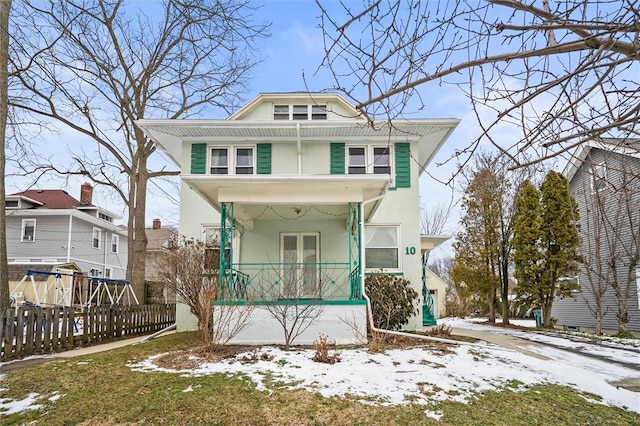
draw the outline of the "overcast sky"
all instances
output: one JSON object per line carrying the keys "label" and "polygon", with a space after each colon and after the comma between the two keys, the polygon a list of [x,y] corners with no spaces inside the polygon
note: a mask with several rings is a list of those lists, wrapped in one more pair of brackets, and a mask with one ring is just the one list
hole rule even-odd
{"label": "overcast sky", "polygon": [[[264,2],[255,19],[272,22],[271,37],[259,43],[260,55],[265,60],[254,69],[254,78],[250,84],[247,102],[262,92],[318,91],[332,87],[333,81],[327,70],[317,70],[323,58],[323,45],[321,31],[318,27],[320,13],[314,1],[306,0],[275,0]],[[438,181],[448,182],[455,170],[455,162],[438,168],[438,164],[450,158],[455,151],[470,144],[479,133],[469,102],[460,91],[451,86],[444,86],[435,83],[422,86],[420,90],[423,98],[429,99],[429,108],[410,116],[416,118],[457,118],[463,120],[435,158],[420,181],[421,205],[448,204],[458,199],[460,195],[452,192],[452,188]],[[160,218],[163,224],[177,226],[179,221],[176,187],[158,181],[150,183],[147,210],[147,226],[156,218]],[[66,152],[78,152],[77,135],[57,134],[42,135],[45,145],[56,147],[51,156]],[[107,195],[107,191],[96,187],[94,203],[123,216],[122,223],[126,223],[126,211],[119,198]],[[71,179],[67,181],[52,176],[39,183],[37,187],[43,189],[63,188],[78,199],[81,179]],[[23,190],[30,184],[28,180],[9,177],[7,183],[7,194]],[[168,158],[160,153],[154,156],[152,164],[155,170],[164,166],[171,168],[175,167]],[[454,207],[444,233],[455,234],[459,215],[458,210]],[[227,118],[221,113],[214,113],[199,118]],[[70,146],[64,150],[60,148],[60,141],[66,141]],[[329,2],[327,6],[339,9],[339,2]]]}

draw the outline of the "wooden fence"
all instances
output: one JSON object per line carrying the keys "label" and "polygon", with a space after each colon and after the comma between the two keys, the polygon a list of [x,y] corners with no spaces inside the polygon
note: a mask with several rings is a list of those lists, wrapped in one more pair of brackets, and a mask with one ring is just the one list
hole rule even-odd
{"label": "wooden fence", "polygon": [[175,323],[176,311],[175,304],[161,305],[101,306],[86,307],[81,312],[72,307],[55,307],[23,306],[17,309],[13,308],[7,309],[0,317],[0,361],[4,361],[21,358],[25,356],[70,350],[79,347],[102,343],[128,336],[147,334],[161,330]]}

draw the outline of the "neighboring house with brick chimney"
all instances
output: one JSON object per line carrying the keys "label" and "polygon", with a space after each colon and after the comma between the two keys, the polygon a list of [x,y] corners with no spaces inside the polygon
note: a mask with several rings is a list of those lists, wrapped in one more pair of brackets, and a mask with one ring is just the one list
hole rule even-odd
{"label": "neighboring house with brick chimney", "polygon": [[29,190],[13,194],[7,195],[5,209],[7,225],[6,233],[8,261],[11,273],[10,284],[16,285],[29,269],[51,271],[60,268],[76,270],[90,276],[117,279],[125,279],[127,262],[127,231],[114,223],[120,216],[92,204],[92,186],[86,183],[81,186],[80,201],[63,190]]}
{"label": "neighboring house with brick chimney", "polygon": [[176,303],[175,289],[167,288],[164,282],[158,274],[158,265],[162,263],[165,255],[176,246],[177,234],[174,230],[167,228],[163,228],[160,219],[154,219],[152,227],[146,229],[147,243],[146,258],[145,281],[145,303]]}

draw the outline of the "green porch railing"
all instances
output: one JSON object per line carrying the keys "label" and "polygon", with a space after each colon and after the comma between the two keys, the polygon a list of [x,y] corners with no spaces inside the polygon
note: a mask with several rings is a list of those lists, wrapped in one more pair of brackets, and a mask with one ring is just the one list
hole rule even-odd
{"label": "green porch railing", "polygon": [[312,300],[335,301],[360,300],[361,296],[359,270],[351,270],[349,263],[233,263],[231,286],[230,289],[238,299],[264,302],[286,300]]}

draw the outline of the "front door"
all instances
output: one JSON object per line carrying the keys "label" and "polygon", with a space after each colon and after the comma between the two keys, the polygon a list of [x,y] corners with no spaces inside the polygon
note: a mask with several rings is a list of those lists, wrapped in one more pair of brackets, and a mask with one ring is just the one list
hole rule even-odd
{"label": "front door", "polygon": [[285,298],[315,298],[320,297],[320,287],[318,270],[319,256],[319,233],[315,232],[299,232],[297,233],[282,233],[280,242],[281,250],[281,296]]}

